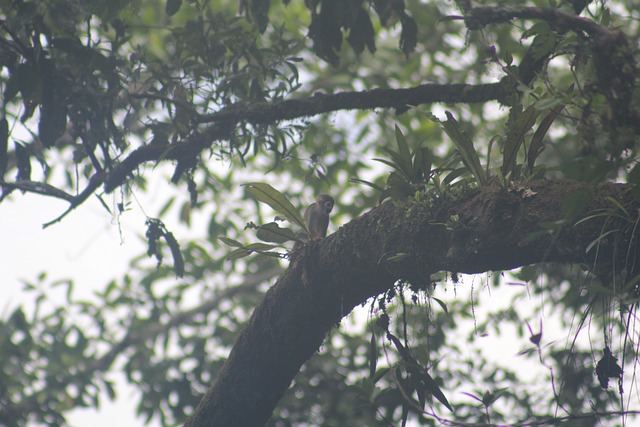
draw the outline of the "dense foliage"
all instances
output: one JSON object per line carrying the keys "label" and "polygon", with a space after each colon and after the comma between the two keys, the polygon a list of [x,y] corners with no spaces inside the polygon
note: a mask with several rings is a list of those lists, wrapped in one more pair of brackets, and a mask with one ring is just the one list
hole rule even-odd
{"label": "dense foliage", "polygon": [[[140,0],[0,0],[0,78],[3,102],[0,123],[0,204],[19,203],[25,191],[67,201],[68,210],[45,226],[68,220],[94,198],[117,219],[137,207],[133,202],[152,182],[162,182],[165,197],[140,229],[145,231],[149,254],[132,260],[129,275],[111,280],[89,301],[75,299],[72,279],[53,283],[69,287],[68,301],[62,306],[47,300],[48,278],[42,274],[25,285],[35,304],[17,308],[0,321],[0,425],[65,425],[65,414],[77,407],[95,407],[118,394],[117,381],[126,380],[140,389],[139,414],[163,425],[183,424],[216,379],[254,308],[289,264],[302,264],[322,250],[323,242],[307,242],[289,202],[301,212],[318,193],[330,193],[336,201],[330,232],[351,221],[362,224],[381,203],[405,213],[357,235],[346,232],[335,238],[357,241],[430,223],[447,232],[477,232],[454,211],[477,192],[516,193],[523,201],[550,187],[534,187],[540,181],[580,183],[548,209],[563,216],[529,218],[538,228],[513,245],[546,238],[532,265],[479,256],[467,264],[468,254],[450,252],[458,261],[421,277],[421,258],[409,268],[403,263],[411,254],[399,251],[371,261],[394,273],[394,285],[375,293],[329,331],[322,347],[302,367],[268,420],[269,425],[463,425],[476,423],[529,425],[564,420],[583,426],[625,422],[638,408],[635,372],[637,287],[635,227],[638,217],[635,184],[640,178],[636,162],[640,124],[635,86],[640,13],[633,1],[499,1],[474,8],[468,1],[422,0],[310,0],[306,1]],[[608,227],[584,237],[577,226],[601,220]],[[625,183],[624,197],[597,192],[611,182]],[[192,228],[191,234],[165,226],[175,217]],[[623,245],[627,252],[603,260],[608,245]],[[511,228],[488,239],[508,247]],[[566,238],[589,243],[578,248],[555,247]],[[367,276],[354,262],[352,276]],[[505,267],[522,267],[508,273],[490,272]],[[263,325],[262,336],[272,336],[272,326]],[[462,276],[457,273],[483,271],[484,276]],[[567,253],[585,253],[583,263]],[[242,390],[249,409],[252,393]]]}

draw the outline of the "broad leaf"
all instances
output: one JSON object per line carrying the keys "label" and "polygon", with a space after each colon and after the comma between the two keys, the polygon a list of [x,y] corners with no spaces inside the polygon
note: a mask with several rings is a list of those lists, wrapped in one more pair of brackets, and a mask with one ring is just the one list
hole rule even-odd
{"label": "broad leaf", "polygon": [[445,131],[455,145],[462,158],[463,163],[476,179],[480,185],[485,185],[487,182],[487,178],[484,171],[481,166],[479,157],[475,149],[471,140],[466,133],[461,130],[458,123],[450,112],[446,110],[447,121],[441,123]]}
{"label": "broad leaf", "polygon": [[290,229],[286,228],[281,228],[276,222],[272,222],[263,225],[259,227],[256,234],[259,239],[267,242],[280,243],[278,244],[284,243],[288,241],[296,240],[296,236],[294,232]]}
{"label": "broad leaf", "polygon": [[270,185],[263,183],[256,182],[245,184],[247,188],[247,194],[259,201],[268,205],[277,212],[283,215],[291,222],[298,225],[308,233],[308,230],[304,221],[304,220],[298,211],[284,195]]}

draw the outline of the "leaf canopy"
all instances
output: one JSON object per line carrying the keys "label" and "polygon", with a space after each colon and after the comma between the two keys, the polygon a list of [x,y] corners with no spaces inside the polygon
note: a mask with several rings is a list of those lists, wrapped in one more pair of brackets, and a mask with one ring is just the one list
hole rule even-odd
{"label": "leaf canopy", "polygon": [[[634,1],[531,1],[476,5],[465,1],[328,0],[296,1],[150,0],[144,1],[0,0],[0,204],[12,206],[28,192],[65,201],[67,210],[53,214],[47,226],[76,219],[92,203],[117,223],[132,210],[144,212],[148,253],[133,259],[124,277],[110,278],[89,300],[77,299],[73,281],[41,274],[22,283],[33,304],[6,310],[0,321],[0,424],[62,426],[72,408],[93,407],[122,394],[117,382],[126,381],[139,389],[137,413],[155,425],[180,425],[195,411],[204,391],[222,374],[232,347],[251,331],[250,313],[277,292],[267,290],[286,267],[305,265],[298,287],[314,297],[305,307],[287,293],[255,340],[267,345],[289,327],[316,327],[329,308],[341,314],[361,277],[370,277],[367,298],[351,305],[370,304],[328,331],[320,351],[300,368],[292,387],[268,393],[279,405],[265,410],[271,417],[267,425],[413,425],[468,424],[519,425],[569,421],[587,426],[631,423],[638,404],[629,373],[637,362],[633,349],[639,273],[635,270],[638,168],[637,45],[640,30]],[[308,231],[300,212],[320,193],[330,193],[336,201],[329,238],[287,252],[299,228]],[[517,228],[534,213],[510,209],[543,197],[542,191],[567,182],[563,198],[535,211],[535,229]],[[503,265],[539,242],[537,260],[562,262],[524,265],[509,274],[490,273],[492,265]],[[352,268],[344,277],[316,276],[324,261],[341,261]],[[503,224],[479,242],[455,246],[497,223]],[[265,204],[296,226],[283,228],[263,210]],[[309,346],[310,337],[300,333],[277,345]],[[580,267],[563,263],[582,241]],[[277,322],[293,310],[302,313],[294,326]],[[428,271],[433,259],[447,258],[446,271]],[[600,387],[617,377],[625,394]],[[259,390],[238,387],[232,394],[259,396]],[[260,405],[246,404],[235,416],[248,416]],[[385,244],[362,249],[358,243],[379,238]],[[498,243],[499,255],[473,252]],[[457,275],[461,271],[488,271],[484,278]],[[496,361],[491,351],[499,347],[510,362]],[[51,298],[50,290],[63,290],[63,305]],[[375,216],[392,206],[403,215]],[[147,194],[160,194],[155,201],[139,202]],[[322,298],[327,289],[335,290],[331,302]]]}

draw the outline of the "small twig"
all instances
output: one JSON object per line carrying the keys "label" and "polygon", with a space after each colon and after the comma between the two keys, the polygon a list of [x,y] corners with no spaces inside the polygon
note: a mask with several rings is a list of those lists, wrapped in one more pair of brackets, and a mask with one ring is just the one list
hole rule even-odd
{"label": "small twig", "polygon": [[6,188],[12,191],[16,189],[26,192],[36,193],[39,194],[64,200],[72,203],[76,197],[61,190],[49,184],[26,180],[21,180],[14,182],[1,182],[0,185],[4,190]]}
{"label": "small twig", "polygon": [[65,212],[53,220],[44,224],[43,223],[43,228],[46,228],[53,224],[57,223],[61,220],[68,214],[77,207],[86,201],[89,197],[103,182],[106,176],[104,171],[99,171],[92,175],[90,179],[89,183],[81,193],[74,197],[70,200],[71,204]]}

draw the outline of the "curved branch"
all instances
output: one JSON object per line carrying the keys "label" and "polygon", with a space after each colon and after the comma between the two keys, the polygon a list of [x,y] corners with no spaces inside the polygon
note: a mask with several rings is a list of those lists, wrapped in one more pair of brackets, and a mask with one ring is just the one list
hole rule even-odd
{"label": "curved branch", "polygon": [[[585,250],[597,237],[618,226],[607,215],[597,216],[553,233],[545,232],[541,224],[564,220],[562,205],[567,196],[576,191],[593,192],[593,199],[584,213],[585,217],[597,210],[607,209],[613,213],[617,207],[609,201],[613,198],[636,217],[640,203],[632,197],[629,186],[610,184],[596,189],[580,183],[558,181],[533,184],[531,188],[507,191],[491,186],[470,192],[455,202],[433,206],[413,201],[401,206],[395,203],[386,203],[355,219],[321,241],[310,243],[292,255],[291,265],[267,293],[240,334],[223,368],[185,426],[190,427],[221,426],[263,426],[303,363],[315,353],[332,327],[355,307],[393,287],[399,279],[418,285],[429,285],[431,274],[441,271],[473,273],[508,269],[541,262],[594,263],[592,254],[596,252],[604,260],[612,260],[618,251],[637,255],[637,236],[632,235],[635,218],[628,218],[628,232],[618,239],[624,247],[606,246],[604,240],[598,249],[585,254]],[[394,262],[384,261],[398,254],[405,254]],[[640,265],[634,258],[627,265]]]}
{"label": "curved branch", "polygon": [[65,212],[55,219],[43,225],[43,229],[47,227],[62,220],[65,216],[88,199],[102,183],[104,180],[105,175],[104,171],[100,171],[92,175],[88,184],[81,193],[76,196],[71,200],[71,204]]}
{"label": "curved branch", "polygon": [[102,172],[98,172],[91,176],[88,184],[81,193],[74,196],[63,191],[49,184],[45,183],[24,180],[13,182],[0,182],[0,187],[4,189],[9,189],[9,191],[3,193],[0,197],[0,201],[12,191],[16,189],[27,192],[30,192],[64,200],[70,203],[70,205],[65,212],[55,219],[43,225],[43,229],[57,222],[58,222],[74,209],[86,201],[103,182],[105,174]]}
{"label": "curved branch", "polygon": [[580,17],[557,9],[548,8],[526,7],[488,7],[475,7],[470,9],[464,19],[469,29],[474,30],[480,29],[487,25],[507,22],[513,19],[530,19],[543,20],[547,22],[556,29],[564,30],[569,29],[579,32],[584,32],[592,36],[600,35],[605,32],[609,32],[610,30],[589,19]]}

